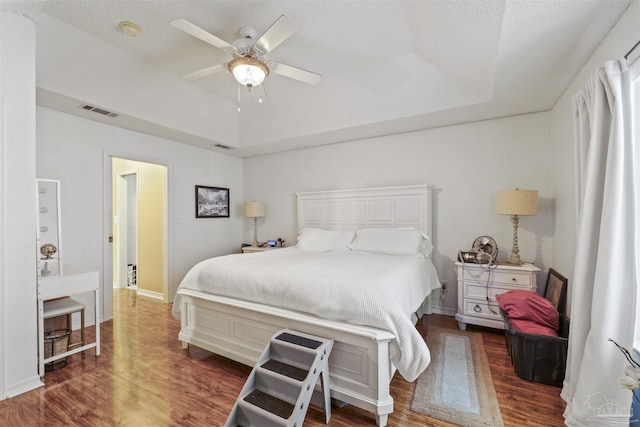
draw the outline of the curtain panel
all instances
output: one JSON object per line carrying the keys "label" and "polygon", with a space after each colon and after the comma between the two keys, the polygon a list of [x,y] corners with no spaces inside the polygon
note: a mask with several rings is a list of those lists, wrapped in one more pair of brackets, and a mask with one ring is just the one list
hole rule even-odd
{"label": "curtain panel", "polygon": [[577,238],[576,258],[572,288],[571,323],[566,374],[561,396],[566,401],[565,420],[569,427],[616,423],[629,418],[632,393],[620,387],[619,378],[624,377],[625,359],[609,338],[630,349],[633,343],[637,288],[636,265],[636,227],[638,211],[636,200],[637,173],[633,154],[634,150],[631,132],[631,111],[629,77],[626,60],[606,62],[573,99],[576,188]]}

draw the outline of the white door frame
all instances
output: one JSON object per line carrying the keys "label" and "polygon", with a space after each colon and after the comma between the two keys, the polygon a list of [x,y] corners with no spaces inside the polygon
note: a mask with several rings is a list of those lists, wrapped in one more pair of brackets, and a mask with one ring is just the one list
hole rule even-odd
{"label": "white door frame", "polygon": [[168,160],[155,158],[114,150],[104,149],[103,154],[103,234],[102,296],[101,301],[103,305],[101,312],[103,321],[113,318],[113,252],[112,243],[108,240],[113,236],[112,221],[113,206],[112,197],[112,158],[116,157],[124,159],[166,166],[167,170],[164,188],[165,193],[163,210],[165,214],[164,229],[165,237],[163,251],[163,293],[165,302],[169,302],[170,298],[168,294],[168,279],[171,269],[170,260],[171,242],[171,229],[168,224],[171,213],[169,198],[171,193],[169,188],[171,168]]}
{"label": "white door frame", "polygon": [[[4,146],[5,142],[4,133],[4,114],[5,110],[4,106],[5,100],[3,96],[0,100],[0,196],[0,285],[0,305],[5,304],[4,287],[4,275],[5,269],[4,246],[4,203],[3,203],[5,191],[3,178],[4,174]],[[4,307],[0,319],[0,402],[6,398],[5,379],[5,338],[7,334],[5,330]]]}

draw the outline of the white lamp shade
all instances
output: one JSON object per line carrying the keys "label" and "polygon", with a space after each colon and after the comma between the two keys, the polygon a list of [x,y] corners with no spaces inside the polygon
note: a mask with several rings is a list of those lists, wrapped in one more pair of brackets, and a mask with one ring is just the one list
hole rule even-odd
{"label": "white lamp shade", "polygon": [[497,202],[496,213],[498,214],[511,215],[536,215],[538,208],[538,190],[524,190],[516,189],[514,190],[509,190],[499,191],[497,195]]}
{"label": "white lamp shade", "polygon": [[264,217],[266,212],[265,207],[261,202],[254,201],[250,201],[245,204],[245,217],[249,218],[253,218]]}

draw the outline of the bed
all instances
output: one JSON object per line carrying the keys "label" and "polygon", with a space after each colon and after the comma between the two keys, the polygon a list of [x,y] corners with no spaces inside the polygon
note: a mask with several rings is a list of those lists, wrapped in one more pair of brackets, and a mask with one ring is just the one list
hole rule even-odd
{"label": "bed", "polygon": [[[430,361],[428,349],[413,324],[419,316],[430,311],[430,293],[440,285],[430,259],[431,229],[431,187],[426,185],[297,193],[298,211],[299,246],[260,253],[218,257],[198,263],[185,277],[178,290],[174,304],[174,315],[181,320],[180,339],[184,348],[192,344],[252,367],[271,337],[278,330],[288,328],[332,339],[336,341],[329,361],[331,398],[371,411],[378,425],[386,426],[388,414],[393,411],[393,400],[389,392],[389,385],[396,369],[409,381],[414,380]],[[417,231],[421,237],[417,256],[403,253],[407,237],[412,243]],[[394,237],[386,246],[369,250],[379,236]],[[336,308],[347,306],[356,307],[351,313]],[[402,246],[394,247],[396,236],[400,236]],[[319,248],[331,241],[331,251]],[[408,290],[404,292],[393,291],[394,286]],[[344,237],[353,234],[352,241]]]}

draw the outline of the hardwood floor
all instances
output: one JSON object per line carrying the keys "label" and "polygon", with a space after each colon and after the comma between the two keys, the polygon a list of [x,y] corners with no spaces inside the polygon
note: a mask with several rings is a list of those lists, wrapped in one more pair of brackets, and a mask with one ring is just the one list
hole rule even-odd
{"label": "hardwood floor", "polygon": [[[100,358],[94,357],[93,351],[69,357],[67,367],[45,374],[45,387],[0,402],[0,426],[222,426],[251,368],[193,347],[183,351],[177,337],[179,322],[170,315],[171,306],[149,298],[136,296],[133,291],[119,290],[114,293],[114,320],[101,324],[102,350]],[[469,326],[469,330],[482,333],[505,426],[563,426],[564,402],[559,398],[560,388],[524,381],[516,376],[507,353],[503,332]],[[451,425],[410,411],[414,383],[408,383],[396,374],[391,385],[391,393],[395,401],[395,412],[389,415],[388,426],[446,426]],[[350,406],[333,408],[330,425],[336,427],[346,426],[375,425],[375,418],[369,413]],[[457,328],[455,320],[450,316],[430,315],[419,321],[418,328],[424,336],[430,325]],[[305,427],[324,425],[322,410],[311,408],[306,416]]]}

